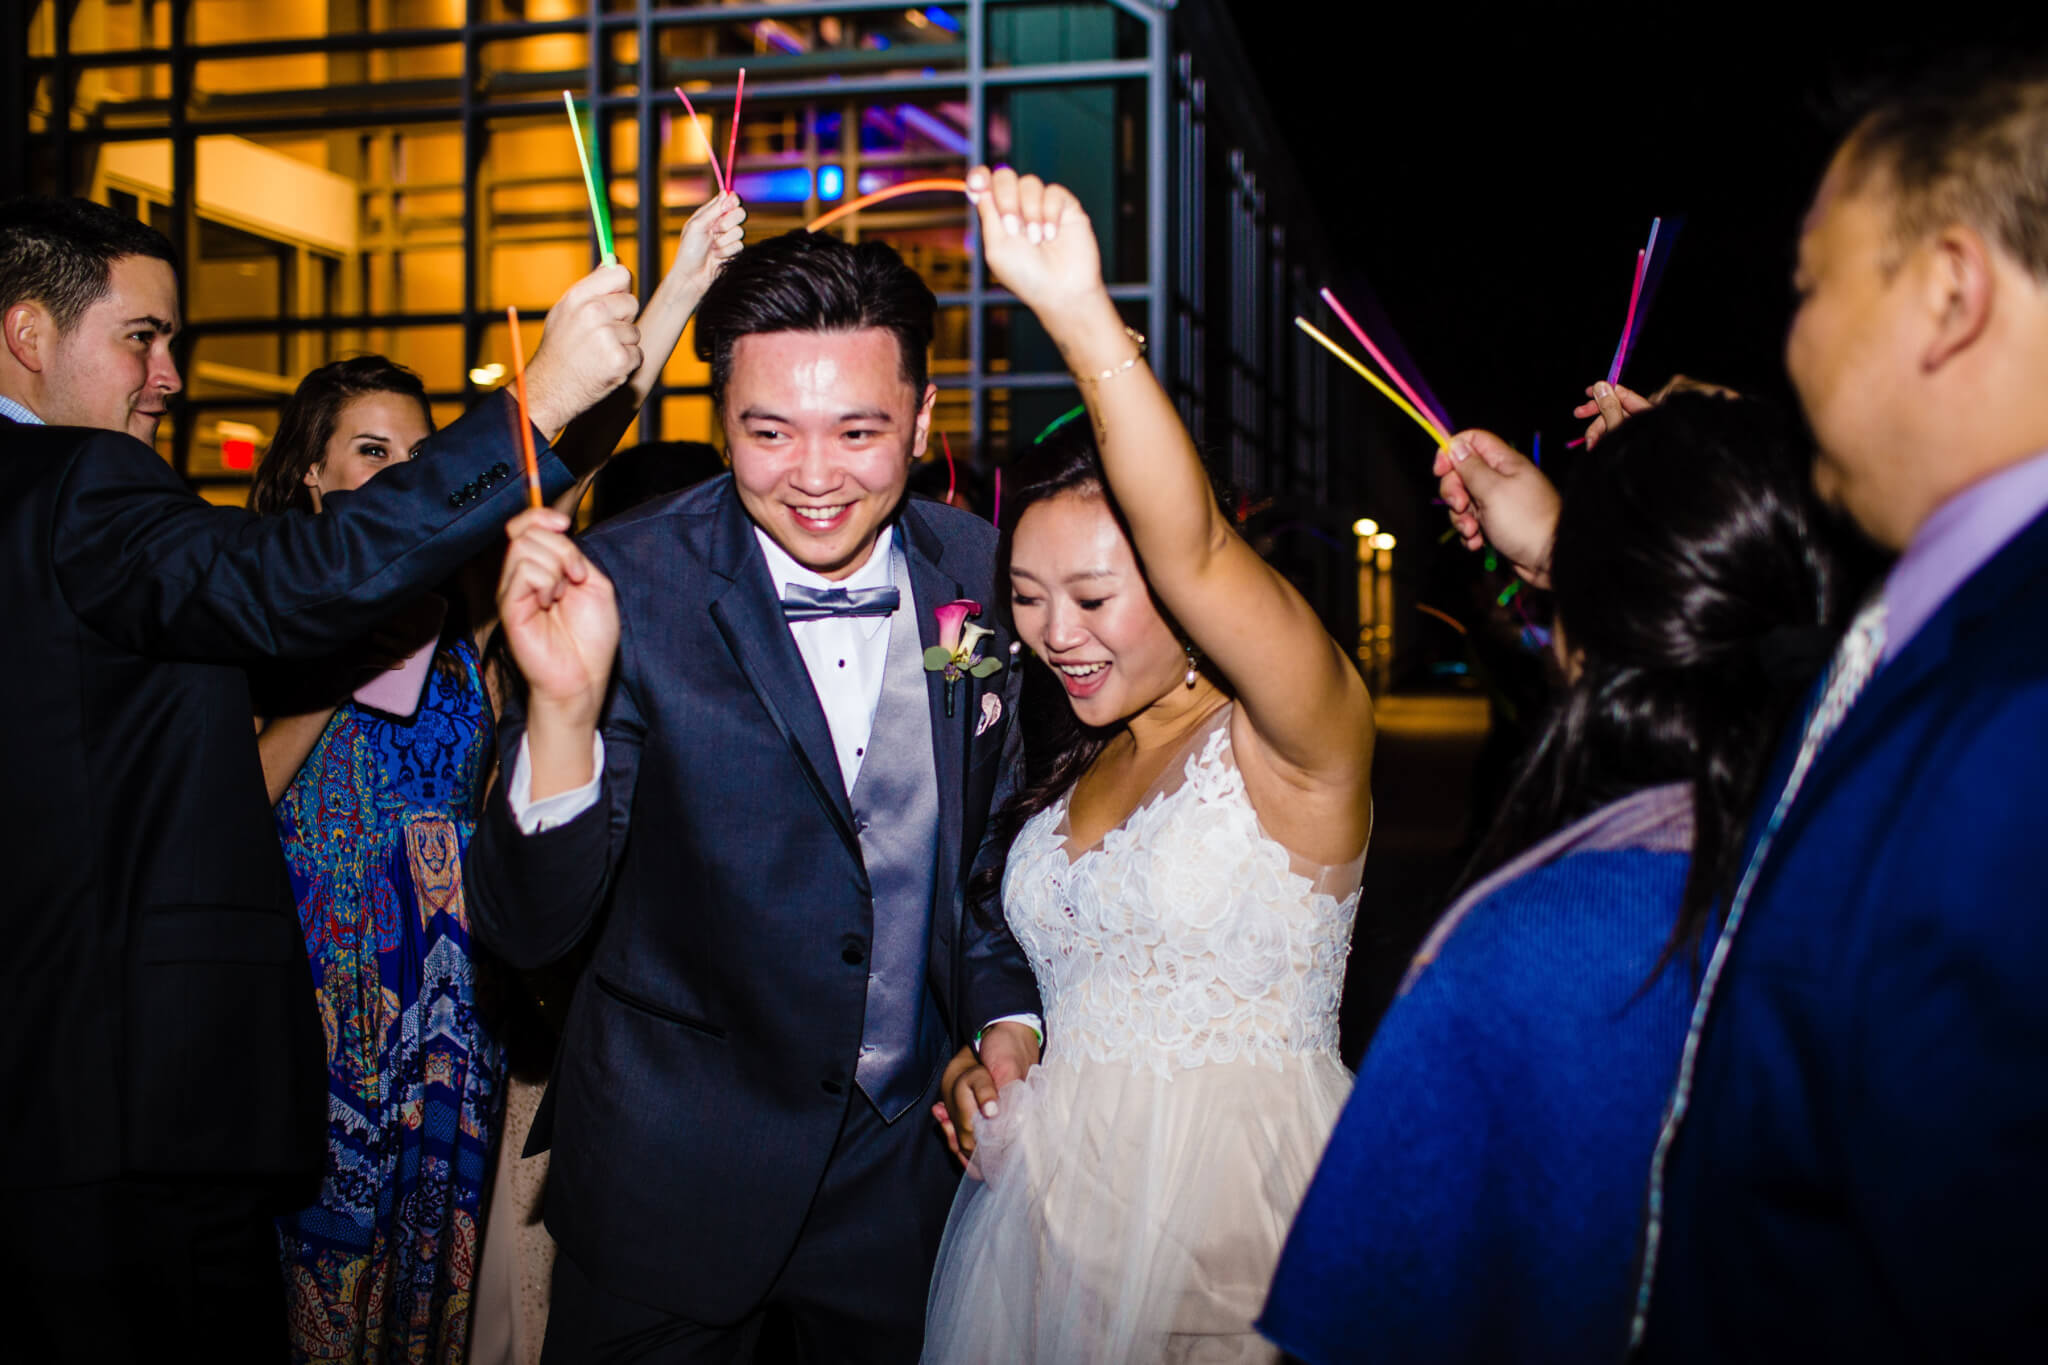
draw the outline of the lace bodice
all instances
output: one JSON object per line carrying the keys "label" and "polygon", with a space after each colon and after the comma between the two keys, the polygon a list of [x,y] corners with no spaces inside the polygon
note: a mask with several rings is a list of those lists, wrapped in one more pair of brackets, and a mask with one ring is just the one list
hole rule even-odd
{"label": "lace bodice", "polygon": [[1361,858],[1343,867],[1322,867],[1294,857],[1260,827],[1231,752],[1228,704],[1192,740],[1130,817],[1092,849],[1069,857],[1066,796],[1025,824],[1009,853],[1003,896],[1009,926],[1031,962],[1047,1013],[1048,1049],[1148,1067],[1161,1075],[1214,1062],[1255,1059],[1278,1067],[1288,1055],[1337,1050],[1339,1004],[1358,896]]}

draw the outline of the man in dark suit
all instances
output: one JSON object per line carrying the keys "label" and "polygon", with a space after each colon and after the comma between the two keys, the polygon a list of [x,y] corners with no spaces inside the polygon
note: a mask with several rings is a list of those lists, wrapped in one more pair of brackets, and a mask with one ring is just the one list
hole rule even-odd
{"label": "man in dark suit", "polygon": [[[1636,1335],[1652,1360],[2039,1360],[2048,1331],[2048,937],[2039,851],[2048,834],[2039,794],[2048,752],[2048,639],[2031,624],[2048,589],[2048,71],[2037,56],[1997,70],[1943,75],[1879,103],[1837,152],[1803,226],[1788,365],[1819,445],[1815,479],[1876,542],[1901,556],[1858,615],[1764,787],[1743,869],[1702,974],[1701,996],[1651,1178]],[[1540,578],[1555,512],[1539,474],[1481,442],[1438,462],[1455,522]],[[1601,385],[1603,419],[1624,419],[1616,394]]]}
{"label": "man in dark suit", "polygon": [[485,939],[522,966],[558,958],[601,922],[591,969],[572,1006],[553,1083],[548,1222],[560,1245],[545,1360],[747,1360],[770,1313],[791,1325],[808,1360],[914,1361],[931,1265],[959,1172],[930,1116],[945,1064],[973,1040],[998,1083],[1038,1060],[1038,1000],[1028,965],[996,915],[966,905],[963,890],[983,855],[990,812],[1018,779],[1017,682],[1005,635],[967,626],[957,653],[936,609],[979,610],[994,599],[994,528],[967,513],[903,496],[910,465],[924,447],[936,392],[925,377],[934,296],[888,247],[797,233],[746,249],[707,293],[696,320],[734,472],[610,522],[580,546],[543,531],[515,542],[500,587],[501,613],[531,697],[502,727],[506,774],[469,855],[474,911]]}
{"label": "man in dark suit", "polygon": [[[15,735],[0,792],[0,917],[10,948],[0,959],[0,1186],[9,1191],[0,1254],[0,1329],[15,1359],[152,1359],[168,1346],[216,1361],[283,1359],[285,1330],[272,1210],[318,1170],[325,1131],[325,1054],[301,935],[254,744],[245,661],[333,652],[495,542],[524,501],[513,408],[493,400],[363,491],[331,498],[325,515],[258,519],[195,497],[147,444],[180,382],[167,345],[178,324],[173,254],[163,236],[108,209],[76,201],[20,199],[0,207],[0,592],[7,634],[0,703]],[[532,417],[552,432],[631,374],[639,358],[624,270],[581,280],[557,306],[531,372]],[[549,454],[543,479],[560,490],[572,475]],[[536,511],[527,524],[565,527],[559,513]]]}

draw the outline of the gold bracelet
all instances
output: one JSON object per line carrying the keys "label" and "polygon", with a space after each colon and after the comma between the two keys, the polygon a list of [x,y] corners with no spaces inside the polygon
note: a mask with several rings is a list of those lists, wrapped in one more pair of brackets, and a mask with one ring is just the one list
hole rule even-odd
{"label": "gold bracelet", "polygon": [[1132,357],[1122,363],[1091,376],[1076,375],[1076,383],[1102,383],[1136,367],[1144,359],[1147,344],[1146,337],[1126,324],[1123,329],[1127,337],[1135,342],[1137,348]]}

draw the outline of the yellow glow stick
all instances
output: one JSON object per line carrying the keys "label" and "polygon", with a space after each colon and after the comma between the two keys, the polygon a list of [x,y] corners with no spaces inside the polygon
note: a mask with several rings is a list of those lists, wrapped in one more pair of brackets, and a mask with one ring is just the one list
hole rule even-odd
{"label": "yellow glow stick", "polygon": [[1398,393],[1330,338],[1302,317],[1295,317],[1295,324],[1345,364],[1369,382],[1419,426],[1429,433],[1438,446],[1448,446],[1450,437],[1426,418]]}

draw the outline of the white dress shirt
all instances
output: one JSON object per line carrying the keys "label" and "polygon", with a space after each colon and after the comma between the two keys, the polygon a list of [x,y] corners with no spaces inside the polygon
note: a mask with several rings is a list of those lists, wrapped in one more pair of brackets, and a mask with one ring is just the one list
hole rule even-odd
{"label": "white dress shirt", "polygon": [[[790,632],[806,665],[830,731],[844,785],[850,796],[863,760],[879,702],[888,649],[890,616],[828,617],[789,623]],[[753,531],[761,547],[779,599],[792,584],[851,590],[890,586],[893,582],[891,555],[895,532],[878,538],[865,564],[836,583],[800,565],[757,526]],[[915,604],[907,593],[897,609],[915,623]]]}

